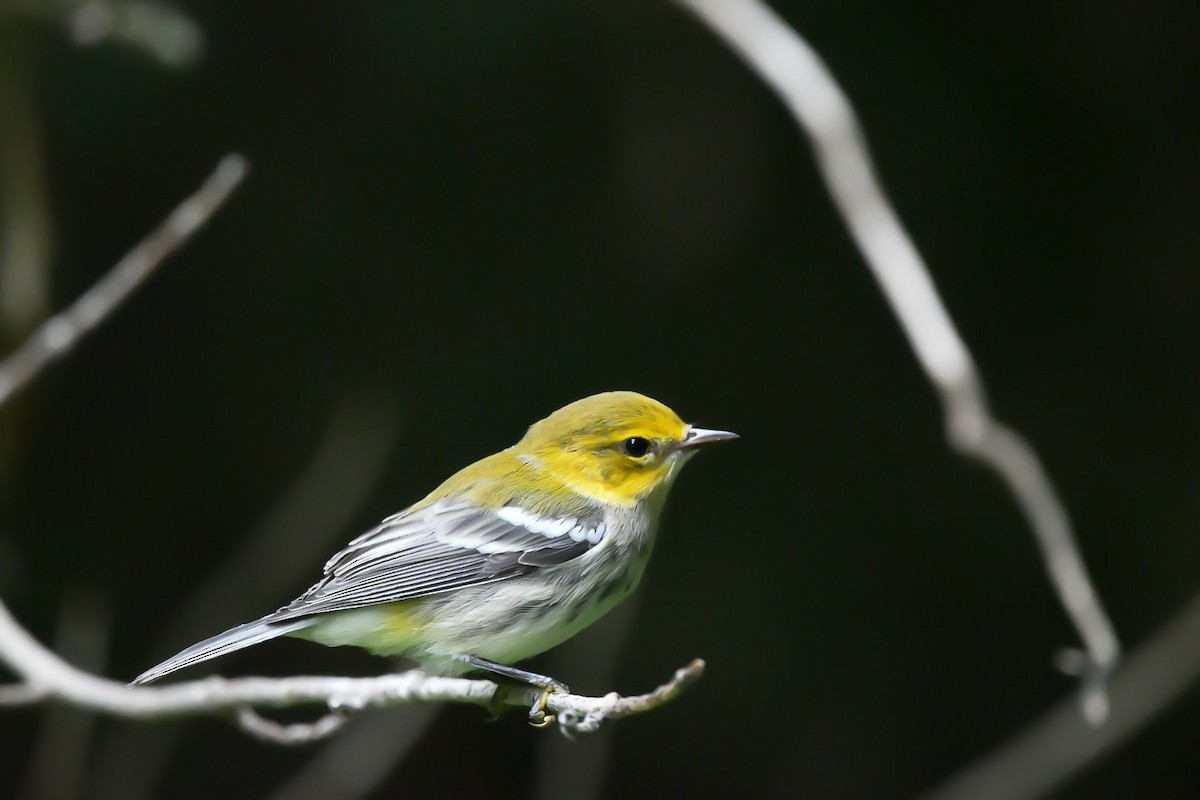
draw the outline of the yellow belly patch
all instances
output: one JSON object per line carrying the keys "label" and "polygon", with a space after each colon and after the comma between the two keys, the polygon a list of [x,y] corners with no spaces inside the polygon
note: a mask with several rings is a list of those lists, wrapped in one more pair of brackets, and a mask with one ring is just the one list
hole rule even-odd
{"label": "yellow belly patch", "polygon": [[403,654],[419,642],[427,620],[421,612],[421,600],[411,600],[402,602],[319,615],[311,627],[298,631],[294,635],[329,646],[357,646],[381,655]]}
{"label": "yellow belly patch", "polygon": [[417,640],[427,621],[420,611],[420,601],[410,600],[386,605],[379,608],[383,613],[383,621],[378,634],[381,643],[387,642],[399,647],[408,647]]}

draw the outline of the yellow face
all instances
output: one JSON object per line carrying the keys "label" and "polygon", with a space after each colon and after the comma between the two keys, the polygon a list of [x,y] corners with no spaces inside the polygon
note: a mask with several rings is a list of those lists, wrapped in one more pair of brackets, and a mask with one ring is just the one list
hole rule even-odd
{"label": "yellow face", "polygon": [[[612,502],[631,504],[645,498],[657,490],[669,486],[679,465],[693,452],[693,441],[699,442],[694,429],[687,425],[670,408],[648,397],[632,392],[607,392],[573,402],[533,425],[515,449],[534,456],[556,470],[566,481],[585,493],[604,496]],[[724,434],[722,438],[733,438],[732,434]],[[711,436],[707,441],[720,440]]]}

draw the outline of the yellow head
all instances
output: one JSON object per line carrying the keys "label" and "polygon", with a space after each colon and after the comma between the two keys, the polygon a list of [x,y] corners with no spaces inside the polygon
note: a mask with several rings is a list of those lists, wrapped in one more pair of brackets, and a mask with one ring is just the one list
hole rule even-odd
{"label": "yellow head", "polygon": [[519,454],[530,456],[545,464],[577,491],[626,504],[634,503],[670,485],[679,466],[703,444],[737,438],[733,433],[697,428],[684,423],[676,413],[661,403],[638,393],[619,391],[598,394],[573,402],[533,425],[513,449]]}

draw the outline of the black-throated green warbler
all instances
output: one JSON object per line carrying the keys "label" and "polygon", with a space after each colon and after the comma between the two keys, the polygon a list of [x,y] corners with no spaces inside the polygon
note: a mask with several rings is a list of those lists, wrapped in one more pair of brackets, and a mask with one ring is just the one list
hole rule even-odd
{"label": "black-throated green warbler", "polygon": [[[609,392],[575,401],[533,425],[517,444],[466,467],[418,502],[359,537],[325,564],[323,578],[304,594],[276,612],[193,645],[138,677],[134,683],[147,683],[190,665],[287,634],[327,645],[356,645],[379,655],[407,655],[431,674],[452,675],[482,669],[552,691],[566,688],[553,679],[514,668],[514,664],[560,644],[604,615],[636,588],[651,551],[663,501],[682,464],[703,444],[737,438],[732,433],[689,426],[664,404],[632,392]],[[536,705],[530,715],[539,720],[543,710]]]}

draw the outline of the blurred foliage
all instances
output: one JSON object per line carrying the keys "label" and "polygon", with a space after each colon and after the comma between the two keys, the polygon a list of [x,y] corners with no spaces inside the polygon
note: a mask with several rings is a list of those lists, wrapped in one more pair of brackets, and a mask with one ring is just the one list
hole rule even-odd
{"label": "blurred foliage", "polygon": [[[695,464],[677,487],[616,678],[616,689],[643,690],[695,655],[711,665],[702,684],[674,706],[616,727],[605,793],[616,796],[890,797],[912,795],[984,752],[1074,687],[1049,667],[1054,649],[1074,642],[1015,509],[994,480],[944,447],[937,404],[816,178],[809,154],[777,101],[704,30],[667,3],[599,2],[296,4],[271,2],[184,4],[203,32],[204,56],[187,71],[165,70],[134,47],[80,47],[58,27],[4,17],[35,55],[32,72],[55,235],[50,277],[57,306],[78,295],[233,148],[250,156],[254,173],[235,201],[161,275],[30,394],[0,530],[0,585],[20,618],[50,641],[62,596],[76,586],[106,596],[112,612],[110,675],[127,679],[163,655],[147,643],[285,491],[347,391],[390,386],[406,424],[389,468],[352,529],[327,531],[329,550],[427,491],[458,466],[517,440],[525,425],[569,400],[603,389],[634,388],[664,400],[691,421],[740,431],[744,440]],[[773,4],[819,48],[858,106],[886,182],[985,373],[995,408],[1036,442],[1070,505],[1098,585],[1127,645],[1135,646],[1200,585],[1198,384],[1189,377],[1200,329],[1200,232],[1193,199],[1200,184],[1197,3],[1175,0],[1148,7],[1125,3]],[[524,797],[539,734],[514,720],[488,727],[474,709],[450,709],[377,796]],[[159,788],[161,797],[264,796],[312,754],[266,748],[213,721],[193,721]],[[1191,743],[1200,729],[1196,697],[1070,788],[1065,797],[1191,797],[1200,781]],[[284,642],[221,663],[226,673],[381,669],[369,656]],[[35,714],[0,715],[0,796],[19,786]]]}

